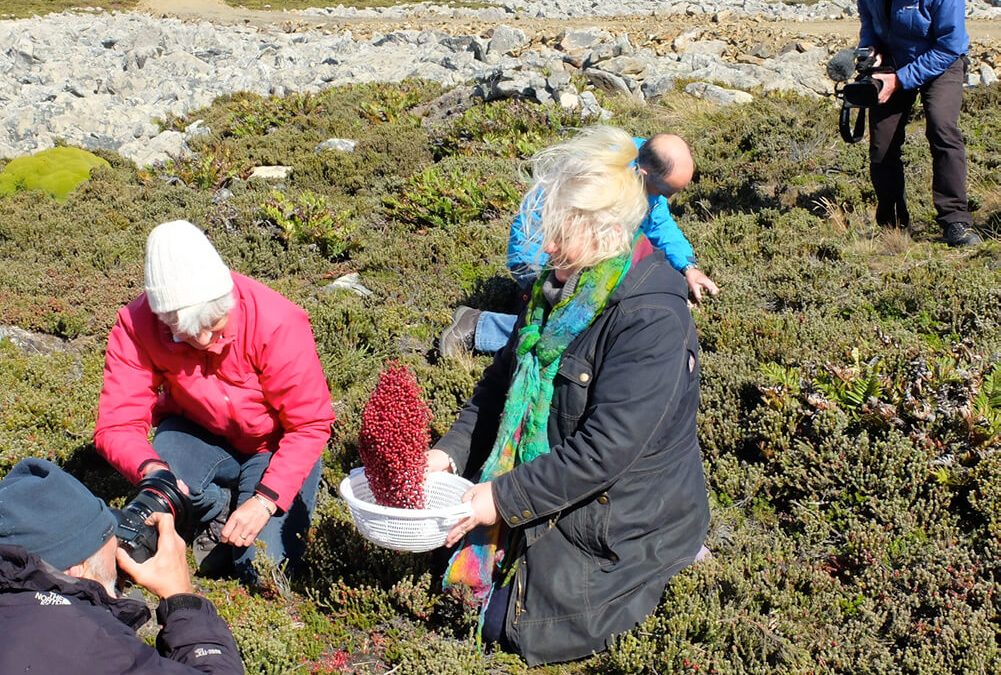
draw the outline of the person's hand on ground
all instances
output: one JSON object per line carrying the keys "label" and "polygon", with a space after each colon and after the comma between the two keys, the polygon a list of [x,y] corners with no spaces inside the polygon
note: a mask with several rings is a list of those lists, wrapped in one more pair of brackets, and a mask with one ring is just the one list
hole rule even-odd
{"label": "person's hand on ground", "polygon": [[271,518],[272,514],[258,498],[251,497],[236,509],[229,517],[220,535],[220,541],[238,547],[248,547],[252,545],[261,531]]}
{"label": "person's hand on ground", "polygon": [[696,267],[689,267],[684,274],[690,293],[696,304],[700,304],[703,298],[703,293],[707,293],[710,296],[715,296],[719,294],[719,288],[709,277]]}
{"label": "person's hand on ground", "polygon": [[119,569],[133,579],[135,583],[144,587],[162,599],[180,593],[193,593],[186,557],[186,545],[174,527],[174,519],[171,514],[155,512],[146,520],[146,524],[157,527],[158,533],[158,541],[156,554],[142,563],[138,563],[122,548],[116,549],[116,558]]}
{"label": "person's hand on ground", "polygon": [[462,519],[451,529],[446,538],[445,545],[451,547],[459,541],[474,528],[480,526],[490,526],[496,523],[499,517],[492,493],[492,482],[478,484],[469,489],[462,497],[462,501],[470,503],[473,512],[472,516]]}

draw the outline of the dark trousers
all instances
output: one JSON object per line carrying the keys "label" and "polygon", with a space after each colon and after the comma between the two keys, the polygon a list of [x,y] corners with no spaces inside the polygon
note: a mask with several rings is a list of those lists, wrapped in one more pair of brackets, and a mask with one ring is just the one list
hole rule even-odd
{"label": "dark trousers", "polygon": [[905,137],[905,127],[919,91],[926,116],[926,136],[931,147],[933,180],[933,202],[937,212],[936,221],[943,229],[954,222],[970,223],[971,219],[968,208],[966,180],[967,166],[964,140],[957,125],[962,101],[962,89],[965,78],[965,57],[961,57],[939,76],[915,90],[899,90],[885,103],[869,109],[870,137],[870,174],[877,198],[877,223],[884,226],[908,227],[909,217],[905,201],[905,184],[901,150]]}
{"label": "dark trousers", "polygon": [[[236,452],[222,439],[211,434],[191,421],[179,416],[172,416],[161,421],[156,430],[152,445],[161,458],[168,463],[175,475],[189,486],[194,514],[202,523],[207,523],[228,506],[222,487],[229,488],[236,496],[237,507],[251,498],[271,459],[271,451],[244,456]],[[293,573],[305,552],[306,536],[315,506],[322,465],[320,459],[310,472],[289,510],[271,518],[256,539],[265,545],[268,557],[277,565],[287,560],[287,573]],[[258,550],[257,542],[249,547],[232,548],[234,568],[246,582],[256,582],[257,573],[251,564]]]}

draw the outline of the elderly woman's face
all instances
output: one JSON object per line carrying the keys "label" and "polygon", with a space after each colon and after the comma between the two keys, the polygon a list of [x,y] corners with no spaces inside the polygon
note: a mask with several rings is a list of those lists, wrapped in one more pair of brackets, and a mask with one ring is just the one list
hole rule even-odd
{"label": "elderly woman's face", "polygon": [[194,348],[200,350],[204,350],[208,348],[221,337],[228,321],[228,314],[210,326],[204,328],[196,335],[174,334],[175,339],[185,343]]}

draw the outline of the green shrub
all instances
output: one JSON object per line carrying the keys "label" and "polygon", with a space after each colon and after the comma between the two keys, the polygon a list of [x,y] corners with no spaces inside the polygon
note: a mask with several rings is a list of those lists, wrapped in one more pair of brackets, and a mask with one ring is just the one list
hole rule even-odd
{"label": "green shrub", "polygon": [[520,191],[511,179],[496,175],[498,168],[496,164],[478,161],[447,160],[432,166],[413,176],[398,194],[384,200],[390,215],[417,228],[441,228],[450,229],[479,220],[486,220],[515,209],[520,200]]}
{"label": "green shrub", "polygon": [[303,191],[291,198],[279,191],[273,191],[260,208],[260,215],[270,224],[278,228],[280,235],[284,240],[316,245],[325,256],[334,259],[344,256],[351,247],[351,237],[354,227],[349,210],[335,211],[326,198],[309,191]]}

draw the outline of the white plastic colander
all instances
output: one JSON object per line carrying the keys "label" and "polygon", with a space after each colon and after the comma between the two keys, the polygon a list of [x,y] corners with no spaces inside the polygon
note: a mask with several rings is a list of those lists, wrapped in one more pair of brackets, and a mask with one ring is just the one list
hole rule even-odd
{"label": "white plastic colander", "polygon": [[351,469],[351,473],[340,482],[338,492],[347,503],[356,527],[365,538],[380,546],[398,551],[421,552],[432,550],[443,545],[448,531],[462,518],[472,515],[470,504],[461,502],[461,496],[474,485],[464,478],[445,472],[429,472],[424,487],[426,509],[408,509],[383,506],[376,504],[362,467]]}

